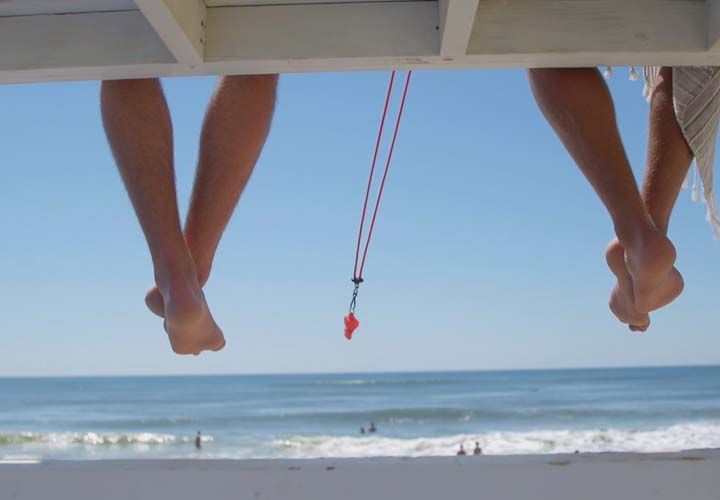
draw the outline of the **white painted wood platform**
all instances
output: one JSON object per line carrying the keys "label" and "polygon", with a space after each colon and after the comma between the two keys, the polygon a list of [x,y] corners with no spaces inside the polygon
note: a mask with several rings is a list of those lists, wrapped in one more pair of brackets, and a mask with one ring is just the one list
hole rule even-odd
{"label": "white painted wood platform", "polygon": [[514,500],[717,500],[720,496],[720,454],[715,450],[670,454],[614,454],[519,457],[478,457],[414,459],[318,460],[257,460],[251,461],[209,460],[52,462],[36,464],[0,464],[0,497],[4,500],[216,500],[436,500],[441,499]]}
{"label": "white painted wood platform", "polygon": [[0,82],[142,77],[154,76],[380,69],[510,66],[641,65],[720,65],[720,0],[149,0],[0,0]]}

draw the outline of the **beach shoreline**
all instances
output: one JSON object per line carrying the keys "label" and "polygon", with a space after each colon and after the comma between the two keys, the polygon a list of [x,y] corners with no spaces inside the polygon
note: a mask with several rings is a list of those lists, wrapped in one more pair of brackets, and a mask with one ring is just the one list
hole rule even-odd
{"label": "beach shoreline", "polygon": [[205,498],[322,500],[327,499],[357,500],[390,498],[421,500],[443,498],[451,490],[456,497],[489,498],[497,500],[549,499],[560,500],[580,498],[586,500],[631,498],[635,500],[716,500],[720,486],[720,449],[707,449],[670,453],[607,453],[462,457],[244,460],[116,460],[0,462],[0,482],[3,498],[22,500],[54,499],[61,500],[152,498],[159,500],[175,500]]}
{"label": "beach shoreline", "polygon": [[[470,451],[478,443],[486,455],[523,455],[586,452],[622,452],[659,453],[704,448],[720,448],[720,367],[694,367],[520,372],[474,372],[260,376],[187,377],[180,379],[162,377],[86,379],[36,379],[0,380],[0,457],[33,457],[41,460],[128,459],[300,459],[322,457],[454,456],[461,443]],[[201,454],[193,444],[198,430],[204,438]],[[376,423],[378,432],[362,434],[360,428],[368,429],[371,421]]]}

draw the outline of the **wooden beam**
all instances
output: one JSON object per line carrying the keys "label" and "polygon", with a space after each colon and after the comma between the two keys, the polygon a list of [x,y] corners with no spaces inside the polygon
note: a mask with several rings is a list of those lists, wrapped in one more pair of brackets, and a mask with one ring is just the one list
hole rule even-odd
{"label": "wooden beam", "polygon": [[111,65],[121,68],[126,65],[139,64],[164,64],[173,62],[173,57],[140,12],[136,11],[55,15],[40,15],[9,17],[0,17],[0,48],[0,76],[5,72],[62,70],[67,74],[67,67],[76,68],[75,75],[80,78],[84,76],[82,68]]}
{"label": "wooden beam", "polygon": [[204,58],[206,6],[203,0],[134,0],[138,7],[178,62],[187,65],[198,65],[202,63]]}
{"label": "wooden beam", "polygon": [[158,76],[267,73],[284,72],[491,67],[514,67],[622,65],[720,65],[720,50],[708,50],[708,13],[702,0],[481,0],[466,55],[441,56],[440,13],[436,2],[419,1],[220,7],[206,9],[205,61],[198,64],[179,63],[140,11],[0,17],[0,66],[0,82],[134,78]]}
{"label": "wooden beam", "polygon": [[707,48],[710,50],[715,50],[720,49],[720,0],[706,0],[707,24]]}
{"label": "wooden beam", "polygon": [[720,66],[720,51],[669,52],[663,51],[655,53],[640,52],[583,52],[558,54],[530,53],[493,55],[489,54],[450,58],[438,56],[406,57],[384,57],[275,60],[222,60],[191,67],[174,62],[170,53],[168,62],[119,64],[115,61],[96,61],[89,66],[87,60],[59,66],[34,66],[10,69],[0,67],[0,84],[5,83],[114,79],[232,74],[253,74],[346,71],[368,71],[398,69],[433,70],[444,70],[464,68],[503,68],[554,67],[651,65],[658,66]]}
{"label": "wooden beam", "polygon": [[438,5],[439,10],[441,39],[440,46],[440,55],[446,57],[462,56],[466,54],[479,3],[480,0],[439,0]]}

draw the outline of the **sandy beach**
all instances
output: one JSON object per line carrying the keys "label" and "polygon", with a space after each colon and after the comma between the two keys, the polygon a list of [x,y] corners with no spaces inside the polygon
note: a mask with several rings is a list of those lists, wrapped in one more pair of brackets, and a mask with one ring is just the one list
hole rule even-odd
{"label": "sandy beach", "polygon": [[52,461],[32,463],[0,462],[0,496],[5,500],[83,500],[88,499],[119,500],[152,498],[156,500],[211,499],[319,500],[324,499],[390,499],[487,498],[497,500],[549,499],[556,500],[572,499],[595,500],[619,499],[648,500],[717,500],[720,496],[720,450],[699,450],[665,454],[633,454],[623,453],[498,457],[346,459],[297,460],[146,460],[96,461]]}

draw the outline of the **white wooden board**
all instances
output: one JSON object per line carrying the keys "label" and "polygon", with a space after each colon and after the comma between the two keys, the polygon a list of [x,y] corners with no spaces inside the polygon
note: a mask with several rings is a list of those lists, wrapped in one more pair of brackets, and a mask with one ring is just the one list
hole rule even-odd
{"label": "white wooden board", "polygon": [[602,65],[720,65],[720,0],[255,0],[126,0],[0,0],[0,83],[7,82],[213,74],[241,74],[306,71],[333,71],[402,68],[587,66]]}

